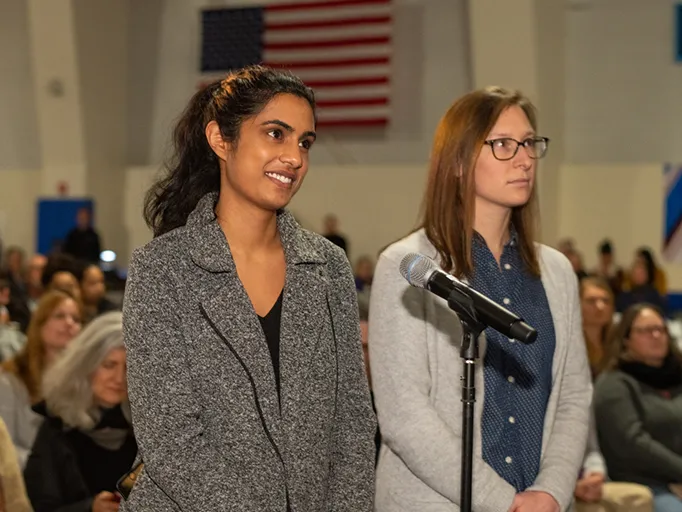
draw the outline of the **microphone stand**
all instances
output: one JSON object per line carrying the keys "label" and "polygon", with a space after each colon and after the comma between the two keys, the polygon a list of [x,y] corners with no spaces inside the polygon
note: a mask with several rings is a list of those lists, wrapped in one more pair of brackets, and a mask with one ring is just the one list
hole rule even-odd
{"label": "microphone stand", "polygon": [[461,400],[463,405],[462,424],[461,493],[460,512],[472,512],[473,443],[474,433],[474,408],[476,400],[475,385],[475,362],[478,357],[478,338],[487,325],[478,319],[473,301],[470,296],[456,288],[453,288],[448,299],[448,306],[458,314],[463,330],[460,355],[463,360],[462,396]]}

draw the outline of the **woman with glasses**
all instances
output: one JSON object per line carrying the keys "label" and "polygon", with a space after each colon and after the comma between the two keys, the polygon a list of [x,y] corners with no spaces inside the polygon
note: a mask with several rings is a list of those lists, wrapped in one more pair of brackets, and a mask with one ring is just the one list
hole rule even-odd
{"label": "woman with glasses", "polygon": [[640,303],[627,309],[610,342],[611,356],[604,372],[597,381],[595,389],[595,410],[600,446],[606,462],[609,475],[613,480],[634,482],[648,486],[654,493],[654,512],[682,512],[682,358],[674,342],[670,338],[662,312],[655,305]]}
{"label": "woman with glasses", "polygon": [[536,183],[537,161],[545,155],[549,140],[538,134],[535,108],[521,93],[491,87],[464,95],[449,108],[436,130],[420,228],[382,252],[375,274],[370,308],[369,335],[371,369],[382,441],[377,471],[377,509],[386,512],[459,510],[462,431],[462,360],[460,356],[462,326],[445,301],[424,290],[410,286],[397,270],[406,253],[417,252],[432,258],[444,269],[526,320],[539,333],[536,342],[526,345],[512,340],[489,328],[480,339],[480,360],[474,372],[478,399],[475,407],[472,504],[475,511],[557,512],[569,508],[582,461],[589,422],[590,379],[580,319],[577,280],[569,261],[560,252],[535,242],[538,217]]}

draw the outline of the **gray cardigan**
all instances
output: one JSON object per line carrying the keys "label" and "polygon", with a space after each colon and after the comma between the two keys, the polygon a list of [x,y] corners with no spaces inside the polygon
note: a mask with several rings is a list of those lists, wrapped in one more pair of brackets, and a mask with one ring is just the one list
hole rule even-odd
{"label": "gray cardigan", "polygon": [[[373,387],[383,443],[377,469],[376,510],[382,512],[439,512],[459,510],[462,419],[461,389],[462,363],[459,352],[461,323],[443,300],[424,290],[412,287],[399,274],[399,264],[405,253],[418,252],[437,260],[436,251],[420,230],[387,248],[380,257],[373,282],[369,327],[369,345]],[[576,277],[567,259],[552,248],[539,245],[542,279],[550,305],[556,332],[556,347],[553,363],[553,387],[547,408],[542,444],[543,449],[539,476],[531,489],[549,492],[564,510],[571,506],[575,483],[583,461],[588,430],[591,395],[591,381],[582,332]],[[476,364],[477,403],[475,410],[475,433],[473,489],[473,509],[477,512],[507,512],[514,498],[516,490],[482,460],[480,422],[485,391],[482,364]],[[480,346],[481,362],[485,351],[485,340],[483,335]]]}
{"label": "gray cardigan", "polygon": [[609,475],[613,480],[633,482],[649,486],[664,485],[670,482],[682,482],[682,386],[672,390],[670,399],[663,397],[659,392],[620,370],[615,370],[600,374],[595,387],[595,410],[601,447],[608,469]]}
{"label": "gray cardigan", "polygon": [[202,512],[213,511],[286,512],[288,500],[291,512],[369,512],[372,508],[373,498],[375,421],[364,369],[354,282],[346,256],[324,238],[301,229],[288,212],[278,214],[278,225],[286,259],[286,280],[281,318],[280,357],[281,385],[281,408],[279,403],[270,354],[258,318],[241,283],[225,237],[214,216],[216,194],[204,196],[185,226],[159,237],[134,252],[124,302],[124,338],[127,350],[128,382],[134,430],[145,466],[122,510],[146,512],[177,510]]}

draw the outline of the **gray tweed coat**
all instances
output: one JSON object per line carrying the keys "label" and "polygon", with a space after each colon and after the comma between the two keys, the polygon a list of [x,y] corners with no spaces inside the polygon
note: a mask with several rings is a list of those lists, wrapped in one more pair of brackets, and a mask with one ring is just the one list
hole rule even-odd
{"label": "gray tweed coat", "polygon": [[269,352],[258,318],[241,283],[225,237],[214,216],[216,194],[205,195],[184,226],[159,237],[133,253],[124,302],[124,338],[127,350],[128,382],[134,429],[145,466],[122,510],[128,512],[192,511],[211,512],[225,511],[282,512],[305,512],[328,511],[369,512],[373,508],[375,420],[364,370],[354,282],[348,261],[342,251],[320,236],[302,229],[288,212],[278,214],[278,224],[287,262],[280,337],[281,406]]}

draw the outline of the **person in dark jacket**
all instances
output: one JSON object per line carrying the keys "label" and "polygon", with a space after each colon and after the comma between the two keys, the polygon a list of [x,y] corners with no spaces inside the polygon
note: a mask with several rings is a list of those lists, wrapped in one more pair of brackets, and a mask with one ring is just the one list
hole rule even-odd
{"label": "person in dark jacket", "polygon": [[137,452],[137,445],[132,431],[125,372],[126,356],[122,338],[122,315],[113,311],[101,316],[91,322],[71,344],[62,357],[45,375],[45,400],[33,408],[46,417],[40,428],[24,472],[27,492],[35,512],[113,512],[118,510],[120,498],[116,493],[116,482],[132,468]]}
{"label": "person in dark jacket", "polygon": [[68,234],[62,249],[64,252],[71,255],[78,260],[90,263],[95,263],[99,262],[101,249],[100,236],[92,225],[92,214],[89,208],[80,208],[77,213],[77,225]]}

